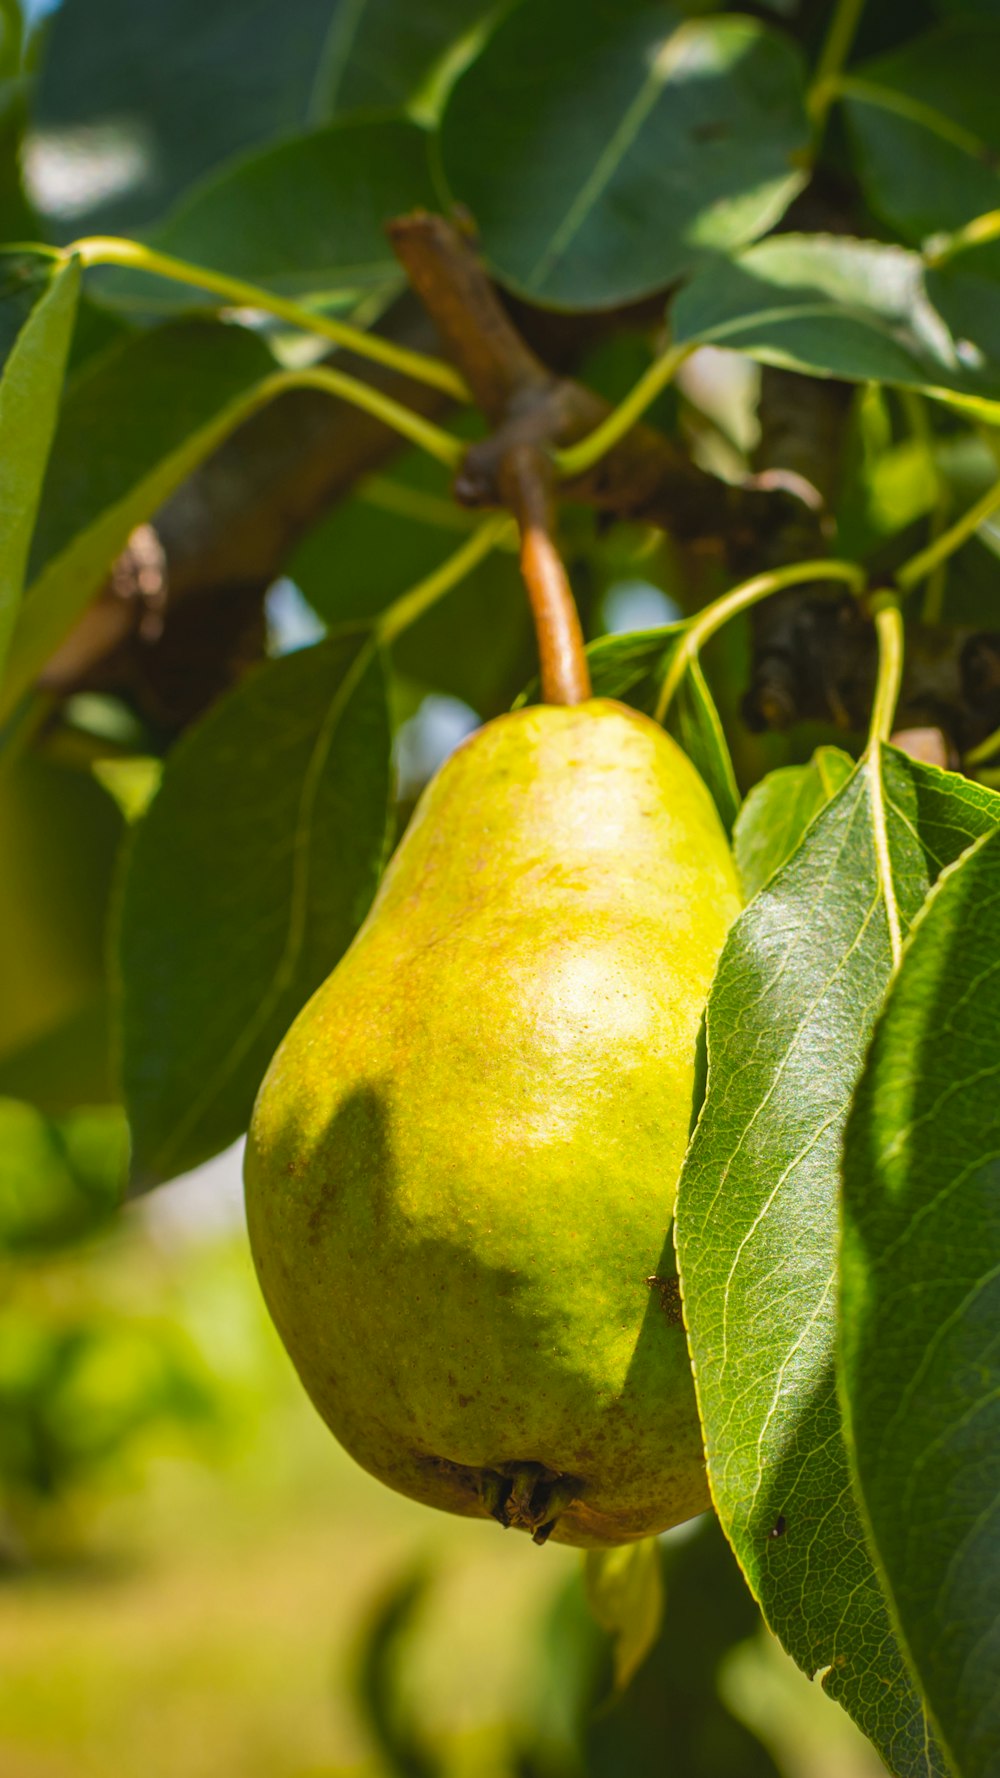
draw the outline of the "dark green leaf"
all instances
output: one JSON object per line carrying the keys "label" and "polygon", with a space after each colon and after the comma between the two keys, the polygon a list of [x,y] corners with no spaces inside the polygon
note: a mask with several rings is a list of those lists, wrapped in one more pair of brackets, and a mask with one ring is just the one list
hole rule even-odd
{"label": "dark green leaf", "polygon": [[935,232],[956,229],[976,216],[1000,206],[1000,178],[994,160],[1000,148],[1000,118],[996,103],[996,71],[1000,63],[1000,22],[992,26],[984,22],[958,23],[908,41],[902,48],[852,70],[845,101],[858,171],[872,209],[908,240],[918,245]]}
{"label": "dark green leaf", "polygon": [[[435,204],[425,132],[403,118],[354,118],[253,153],[197,188],[149,238],[152,247],[293,297],[350,298],[374,287],[398,285],[403,278],[384,231],[388,217]],[[107,272],[103,285],[108,296],[147,308],[169,303],[190,307],[198,299],[192,291],[172,284],[152,284],[148,277]]]}
{"label": "dark green leaf", "polygon": [[790,41],[742,15],[686,22],[680,7],[624,6],[603,0],[550,0],[545,6],[523,5],[504,20],[451,93],[441,125],[442,165],[449,192],[473,212],[488,257],[501,279],[538,301],[565,309],[612,306],[654,291],[709,255],[754,239],[775,223],[801,185],[809,132],[803,102],[805,72]]}
{"label": "dark green leaf", "polygon": [[77,260],[64,264],[49,262],[49,282],[25,319],[4,362],[0,388],[0,677],[20,606],[31,539],[56,422],[79,293],[80,272]]}
{"label": "dark green leaf", "polygon": [[[905,249],[850,238],[784,234],[698,273],[672,306],[675,341],[698,341],[738,350],[764,362],[857,382],[874,381],[991,402],[994,416],[1000,395],[1000,356],[986,356],[990,339],[980,339],[980,321],[996,335],[995,299],[986,315],[959,264],[926,280],[921,258]],[[962,302],[973,304],[973,330],[961,326]]]}
{"label": "dark green leaf", "polygon": [[819,747],[808,764],[778,768],[752,788],[736,819],[733,841],[737,865],[746,900],[752,899],[796,849],[817,814],[839,790],[855,767],[849,755],[832,746]]}
{"label": "dark green leaf", "polygon": [[0,1252],[20,1253],[41,1251],[77,1240],[104,1221],[118,1203],[123,1189],[128,1155],[127,1128],[123,1113],[116,1107],[77,1110],[59,1118],[47,1117],[31,1105],[0,1097]]}
{"label": "dark green leaf", "polygon": [[133,1135],[135,1183],[145,1187],[190,1168],[238,1137],[246,1127],[255,1092],[271,1055],[296,1013],[337,962],[367,911],[385,851],[389,786],[389,729],[381,664],[369,641],[360,633],[337,637],[261,668],[186,735],[169,757],[160,790],[136,828],[124,885],[120,940],[124,1082]]}
{"label": "dark green leaf", "polygon": [[301,128],[306,123],[335,0],[210,0],[64,0],[51,21],[34,109],[44,144],[94,159],[104,190],[82,206],[52,213],[65,238],[92,232],[129,232],[159,216],[190,184],[231,155]]}
{"label": "dark green leaf", "polygon": [[0,773],[0,1096],[29,1098],[48,1112],[105,1100],[110,1092],[105,977],[106,929],[112,882],[123,830],[122,817],[109,796],[88,774],[59,766],[28,752]]}
{"label": "dark green leaf", "polygon": [[[451,497],[446,471],[419,452],[394,463],[391,475],[364,482],[353,499],[343,502],[306,538],[289,563],[288,572],[319,615],[332,627],[372,619],[460,547],[470,528]],[[460,698],[488,717],[508,707],[534,650],[527,604],[514,553],[495,552],[397,639],[392,658],[399,671],[426,687]]]}
{"label": "dark green leaf", "polygon": [[322,117],[358,108],[406,105],[414,112],[431,117],[437,108],[439,92],[454,62],[461,62],[467,40],[481,30],[490,16],[503,9],[506,0],[459,0],[383,0],[356,0],[350,5],[340,5],[335,12],[315,90],[315,115]]}
{"label": "dark green leaf", "polygon": [[274,362],[264,344],[246,329],[194,321],[127,338],[87,363],[67,392],[53,444],[31,556],[32,577],[11,646],[5,704],[7,709],[30,683],[91,598],[134,527],[152,514],[187,474],[232,430],[251,406]]}
{"label": "dark green leaf", "polygon": [[[664,678],[688,626],[683,622],[644,632],[628,632],[605,637],[592,644],[587,650],[595,696],[618,698],[650,715],[658,714]],[[688,667],[674,694],[666,715],[666,726],[690,758],[707,784],[727,832],[731,829],[740,800],[728,746],[719,715],[698,661]]]}
{"label": "dark green leaf", "polygon": [[879,1024],[847,1129],[841,1314],[843,1374],[857,1473],[874,1543],[915,1671],[961,1778],[996,1778],[1000,1745],[1000,1535],[1000,1102],[997,1034],[1000,1029],[1000,833],[992,832],[944,875],[914,928]]}
{"label": "dark green leaf", "polygon": [[921,766],[888,748],[862,763],[811,825],[802,843],[736,922],[723,953],[707,1012],[708,1089],[678,1190],[676,1234],[685,1305],[715,1506],[768,1622],[801,1667],[849,1711],[899,1778],[943,1772],[892,1632],[852,1495],[834,1380],[839,1157],[848,1110],[892,964],[890,921],[906,931],[937,872],[994,823],[999,799],[962,778]]}

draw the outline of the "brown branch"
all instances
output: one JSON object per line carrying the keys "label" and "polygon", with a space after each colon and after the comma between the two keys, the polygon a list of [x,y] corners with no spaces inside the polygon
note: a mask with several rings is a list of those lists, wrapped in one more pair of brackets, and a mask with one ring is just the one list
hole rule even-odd
{"label": "brown branch", "polygon": [[[526,443],[553,449],[568,446],[591,432],[611,411],[610,404],[584,385],[551,372],[528,346],[502,304],[469,239],[441,217],[419,211],[389,224],[391,243],[493,429],[492,436],[470,447],[455,485],[456,497],[469,506],[504,505],[501,470],[511,446]],[[653,428],[639,424],[590,471],[562,486],[566,499],[587,503],[610,515],[659,525],[680,542],[712,546],[740,568],[751,556],[756,542],[800,502],[786,488],[732,487],[694,465],[680,447]]]}
{"label": "brown branch", "polygon": [[552,460],[538,447],[521,443],[510,448],[501,467],[501,486],[506,503],[517,519],[521,535],[521,570],[530,601],[538,645],[542,699],[548,704],[573,705],[584,701],[591,696],[590,676],[577,609],[561,556],[554,541],[554,512]]}

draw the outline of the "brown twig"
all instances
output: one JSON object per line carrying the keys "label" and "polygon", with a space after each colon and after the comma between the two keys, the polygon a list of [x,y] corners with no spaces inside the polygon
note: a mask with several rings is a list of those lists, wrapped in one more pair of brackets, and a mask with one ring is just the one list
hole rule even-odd
{"label": "brown twig", "polygon": [[[393,220],[387,229],[393,248],[493,429],[490,437],[470,447],[455,483],[456,497],[469,506],[502,505],[501,467],[513,445],[528,443],[552,449],[568,446],[591,432],[611,411],[609,403],[585,386],[548,369],[526,343],[501,302],[468,237],[440,216],[418,212]],[[639,424],[590,471],[562,485],[565,496],[614,516],[662,526],[679,542],[711,546],[741,567],[757,540],[800,503],[785,491],[728,485],[692,463],[680,447],[653,428]]]}
{"label": "brown twig", "polygon": [[521,532],[521,569],[530,602],[538,643],[542,699],[549,704],[571,705],[585,701],[591,694],[590,677],[578,614],[566,571],[554,539],[554,510],[551,459],[538,446],[519,444],[509,450],[501,466],[501,489]]}

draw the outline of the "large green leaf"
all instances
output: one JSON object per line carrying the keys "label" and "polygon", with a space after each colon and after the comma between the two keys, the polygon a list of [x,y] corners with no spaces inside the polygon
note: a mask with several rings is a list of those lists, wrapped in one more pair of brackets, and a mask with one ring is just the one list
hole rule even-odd
{"label": "large green leaf", "polygon": [[777,768],[751,789],[737,817],[733,835],[734,854],[746,900],[750,900],[763,887],[798,846],[812,822],[845,782],[854,768],[851,757],[836,747],[819,747],[808,764]]}
{"label": "large green leaf", "polygon": [[[384,229],[388,217],[417,208],[434,206],[426,133],[403,118],[353,118],[254,152],[198,187],[149,238],[154,248],[292,296],[351,298],[366,290],[401,282],[401,274]],[[126,294],[145,308],[169,302],[192,306],[193,291],[172,285],[151,285],[149,278],[108,272],[103,282],[108,295]]]}
{"label": "large green leaf", "polygon": [[49,281],[24,321],[5,360],[0,381],[0,678],[19,609],[32,535],[56,421],[80,288],[80,265],[74,260],[64,265],[53,262],[48,266]]}
{"label": "large green leaf", "polygon": [[64,0],[51,21],[33,111],[44,149],[93,164],[92,199],[54,212],[51,219],[64,238],[86,232],[130,232],[160,215],[185,188],[233,154],[301,128],[306,120],[335,0],[204,0]]}
{"label": "large green leaf", "polygon": [[994,24],[961,22],[913,39],[897,51],[853,69],[845,100],[857,168],[871,207],[906,239],[918,245],[935,232],[951,230],[1000,205],[1000,174],[995,161],[1000,150],[1000,116],[996,103],[996,74],[1000,61],[1000,19]]}
{"label": "large green leaf", "polygon": [[127,338],[86,364],[67,392],[52,448],[31,555],[31,580],[12,642],[1,707],[8,710],[33,679],[90,600],[134,527],[152,514],[181,481],[230,432],[249,409],[275,365],[265,345],[248,330],[205,322],[190,322]]}
{"label": "large green leaf", "polygon": [[764,362],[851,381],[871,381],[1000,401],[1000,358],[989,360],[978,340],[979,324],[990,325],[990,315],[974,305],[966,316],[976,331],[953,331],[946,318],[963,300],[974,303],[965,278],[956,271],[927,280],[920,257],[904,249],[850,238],[784,234],[758,244],[733,259],[702,270],[678,296],[672,312],[675,342],[701,342],[738,350]]}
{"label": "large green leaf", "polygon": [[994,823],[997,798],[961,778],[918,765],[890,749],[879,749],[861,763],[737,922],[726,944],[707,1008],[707,1093],[682,1175],[677,1202],[677,1249],[713,1495],[721,1520],[769,1624],[801,1667],[847,1708],[899,1778],[944,1771],[892,1632],[853,1497],[834,1381],[839,1163],[844,1126],[876,1015],[892,972],[892,927],[905,933],[937,872]]}
{"label": "large green leaf", "polygon": [[190,1168],[241,1135],[268,1059],[301,1006],[336,963],[369,908],[385,852],[389,790],[389,727],[381,662],[364,632],[334,638],[259,669],[183,738],[169,757],[159,792],[136,827],[124,883],[119,950],[124,1087],[132,1127],[134,1181],[143,1188]]}
{"label": "large green leaf", "polygon": [[904,1643],[961,1778],[995,1778],[1000,1768],[1000,1236],[1000,946],[1000,833],[992,832],[943,876],[914,928],[879,1024],[848,1127],[844,1171],[841,1325],[844,1394],[861,1494]]}
{"label": "large green leaf", "polygon": [[801,185],[809,133],[803,100],[805,72],[791,42],[743,15],[686,21],[679,6],[624,6],[602,0],[549,0],[513,10],[452,90],[441,125],[441,158],[449,193],[472,211],[489,260],[502,280],[540,302],[567,309],[611,306],[659,288],[710,254],[753,240],[776,221]]}

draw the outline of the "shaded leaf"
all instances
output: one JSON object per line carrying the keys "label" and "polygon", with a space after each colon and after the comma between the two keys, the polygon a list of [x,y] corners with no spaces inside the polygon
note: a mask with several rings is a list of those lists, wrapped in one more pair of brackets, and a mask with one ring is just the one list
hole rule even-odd
{"label": "shaded leaf", "polygon": [[389,730],[381,663],[364,634],[342,635],[260,668],[182,739],[168,758],[160,789],[135,829],[122,896],[119,946],[124,1087],[132,1127],[134,1180],[141,1188],[187,1170],[233,1141],[245,1129],[258,1084],[277,1044],[303,1004],[335,965],[368,910],[384,858],[389,790]]}
{"label": "shaded leaf", "polygon": [[451,92],[441,124],[441,163],[451,196],[469,207],[481,232],[486,255],[502,280],[537,301],[568,309],[613,306],[657,289],[709,255],[751,241],[775,223],[803,182],[802,162],[808,142],[802,62],[791,42],[743,15],[688,21],[679,7],[613,5],[607,0],[551,0],[544,6],[522,6],[507,16]]}
{"label": "shaded leaf", "polygon": [[950,231],[1000,205],[1000,179],[995,158],[1000,149],[1000,118],[996,105],[996,70],[1000,62],[1000,19],[992,26],[985,22],[958,22],[909,41],[896,51],[853,69],[844,99],[858,172],[871,207],[906,239],[918,245],[937,231]]}
{"label": "shaded leaf", "polygon": [[63,0],[49,24],[33,111],[48,155],[88,155],[96,174],[88,195],[72,207],[53,208],[44,188],[35,194],[64,238],[91,232],[129,232],[161,215],[183,190],[229,156],[303,127],[336,0],[251,0],[141,0]]}
{"label": "shaded leaf", "polygon": [[[686,621],[643,632],[627,632],[604,637],[589,646],[587,652],[595,696],[618,698],[649,715],[657,714],[665,678],[677,648],[688,631]],[[726,831],[731,829],[740,800],[728,745],[719,715],[699,662],[689,664],[670,702],[665,725],[687,754],[709,788]]]}
{"label": "shaded leaf", "polygon": [[891,924],[907,930],[937,872],[995,822],[998,798],[967,781],[881,748],[863,761],[812,824],[801,844],[739,917],[723,952],[707,1011],[708,1089],[680,1182],[676,1218],[677,1250],[713,1496],[725,1529],[769,1624],[800,1666],[848,1710],[899,1778],[944,1771],[893,1635],[853,1498],[834,1382],[839,1160],[847,1114],[892,965]]}
{"label": "shaded leaf", "polygon": [[847,1130],[844,1171],[841,1335],[844,1393],[858,1479],[875,1546],[912,1664],[962,1778],[993,1778],[1000,1748],[1000,1535],[1000,1104],[997,1032],[1000,1027],[1000,957],[997,940],[1000,893],[1000,832],[981,839],[940,881],[913,930],[878,1026]]}
{"label": "shaded leaf", "polygon": [[[400,285],[403,277],[384,230],[388,217],[435,203],[425,132],[403,118],[354,118],[255,152],[198,186],[149,238],[153,248],[291,296],[346,300],[370,289]],[[191,307],[199,300],[195,291],[137,274],[107,271],[103,278],[104,295],[119,302],[129,300],[146,309],[167,305]]]}
{"label": "shaded leaf", "polygon": [[105,1100],[110,1091],[105,973],[106,924],[123,823],[110,797],[87,775],[27,753],[0,773],[0,1096],[29,1098],[48,1112]]}
{"label": "shaded leaf", "polygon": [[462,56],[464,45],[506,2],[501,0],[458,0],[422,0],[418,7],[409,0],[356,0],[352,6],[340,5],[334,13],[314,94],[314,115],[322,117],[358,108],[405,105],[422,116],[434,115],[450,68]]}
{"label": "shaded leaf", "polygon": [[664,1594],[659,1545],[655,1537],[610,1549],[586,1551],[585,1580],[588,1604],[599,1624],[612,1638],[615,1692],[623,1692],[649,1653],[658,1635],[663,1615]]}
{"label": "shaded leaf", "polygon": [[738,350],[763,362],[850,381],[879,382],[990,403],[993,414],[1000,395],[1000,339],[995,300],[989,303],[959,266],[926,277],[920,256],[901,248],[851,238],[788,234],[774,237],[697,274],[678,297],[671,311],[676,342],[699,341]]}
{"label": "shaded leaf", "polygon": [[[320,616],[332,627],[371,619],[438,566],[457,549],[473,527],[451,496],[448,473],[419,451],[394,462],[390,476],[379,476],[362,483],[353,497],[339,504],[301,543],[286,570]],[[495,551],[398,638],[391,651],[395,668],[422,685],[464,700],[482,715],[491,716],[508,707],[535,653],[528,607],[514,552]]]}
{"label": "shaded leaf", "polygon": [[748,901],[762,888],[798,846],[815,817],[841,787],[854,769],[854,761],[839,749],[825,745],[816,750],[809,764],[783,767],[772,772],[751,789],[737,817],[733,837],[735,858],[745,897]]}
{"label": "shaded leaf", "polygon": [[11,645],[3,708],[8,709],[33,679],[90,600],[134,527],[153,513],[187,474],[229,433],[265,391],[263,387],[275,364],[264,344],[247,329],[193,321],[126,338],[86,364],[67,392],[52,448],[31,555],[31,580]]}
{"label": "shaded leaf", "polygon": [[[25,318],[5,358],[0,386],[0,678],[20,605],[31,539],[53,436],[79,294],[80,270],[76,260],[66,264],[45,261],[47,276],[39,295]],[[24,284],[13,300],[15,310],[24,302]],[[17,286],[16,262],[9,265],[9,275]],[[35,268],[28,269],[27,278],[33,285]]]}

